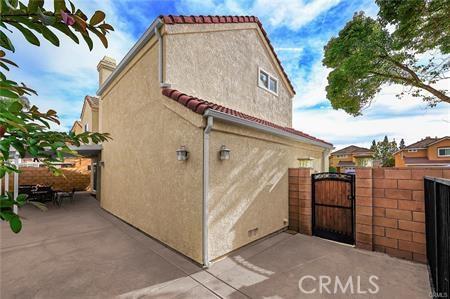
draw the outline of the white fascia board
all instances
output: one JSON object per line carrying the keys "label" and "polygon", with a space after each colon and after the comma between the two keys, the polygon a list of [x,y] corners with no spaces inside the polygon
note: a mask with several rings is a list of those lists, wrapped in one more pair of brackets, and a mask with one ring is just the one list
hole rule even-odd
{"label": "white fascia board", "polygon": [[260,124],[221,112],[209,109],[207,109],[202,116],[206,117],[211,116],[218,119],[232,123],[252,128],[268,133],[275,135],[284,137],[305,143],[314,145],[329,149],[333,149],[333,145],[332,145],[297,135],[291,133],[286,131],[271,127]]}

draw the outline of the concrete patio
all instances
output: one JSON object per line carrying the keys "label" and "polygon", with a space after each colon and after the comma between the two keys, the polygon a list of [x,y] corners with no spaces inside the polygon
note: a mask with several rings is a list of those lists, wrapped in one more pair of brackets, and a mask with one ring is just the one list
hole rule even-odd
{"label": "concrete patio", "polygon": [[[22,209],[21,214],[26,218],[22,232],[17,235],[12,234],[7,225],[1,223],[1,298],[108,298],[112,297],[127,298],[304,298],[349,298],[365,297],[376,298],[429,298],[430,287],[426,266],[397,259],[381,254],[358,250],[351,247],[308,236],[280,233],[246,247],[215,263],[206,271],[189,260],[119,220],[101,209],[97,201],[86,193],[76,194],[75,202],[65,202],[61,208],[50,206],[46,213],[29,206]],[[345,285],[350,275],[353,279],[354,294],[339,292],[335,295],[328,295],[325,289],[320,295],[318,281],[320,275],[332,277],[329,290],[333,292],[336,275]],[[357,294],[357,276],[361,282],[360,291],[367,291],[371,286],[368,278],[376,274],[379,291],[376,295],[366,294]],[[307,292],[316,291],[310,294],[302,293],[299,286],[299,280],[306,275],[310,275],[302,285]]]}

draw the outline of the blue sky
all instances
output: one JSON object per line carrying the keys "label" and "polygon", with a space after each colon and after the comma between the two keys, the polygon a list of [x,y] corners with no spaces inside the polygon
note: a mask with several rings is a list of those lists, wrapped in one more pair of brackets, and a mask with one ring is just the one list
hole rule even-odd
{"label": "blue sky", "polygon": [[385,135],[398,140],[403,137],[408,144],[426,136],[437,136],[450,135],[450,110],[448,105],[441,104],[434,108],[429,108],[418,99],[406,98],[399,100],[394,95],[403,89],[397,86],[385,86],[370,107],[359,117],[348,116],[345,112],[333,110],[325,97],[326,77],[329,71],[321,63],[324,46],[331,37],[335,36],[356,11],[364,11],[369,15],[376,16],[377,7],[372,0],[259,0],[251,1],[229,0],[222,1],[210,0],[152,1],[138,0],[115,1],[111,0],[95,1],[73,1],[88,14],[92,14],[97,8],[105,11],[109,22],[117,29],[109,36],[110,48],[104,49],[98,41],[91,53],[84,44],[76,45],[65,37],[61,37],[62,45],[59,49],[48,44],[38,48],[27,44],[21,36],[16,33],[13,39],[17,50],[12,56],[21,68],[11,71],[11,77],[20,82],[25,82],[39,92],[39,96],[29,98],[33,103],[44,109],[54,108],[58,111],[62,121],[62,130],[68,130],[75,119],[79,118],[82,103],[85,95],[95,95],[98,85],[96,65],[103,56],[108,55],[120,61],[154,19],[160,14],[211,15],[255,15],[260,18],[297,92],[294,102],[293,125],[297,129],[332,142],[338,148],[351,144],[368,146],[372,139],[380,139]]}

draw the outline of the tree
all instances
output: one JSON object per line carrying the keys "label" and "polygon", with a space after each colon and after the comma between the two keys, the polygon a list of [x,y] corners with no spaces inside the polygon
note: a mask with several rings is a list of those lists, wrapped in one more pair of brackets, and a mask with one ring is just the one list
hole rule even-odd
{"label": "tree", "polygon": [[378,141],[375,146],[373,150],[371,146],[371,150],[375,152],[373,157],[377,160],[381,161],[382,166],[385,167],[393,167],[395,164],[395,160],[393,155],[398,149],[395,139],[393,141],[389,141],[388,137],[386,135],[382,141]]}
{"label": "tree", "polygon": [[403,138],[402,138],[399,144],[399,149],[402,149],[406,147],[405,144],[405,142]]}
{"label": "tree", "polygon": [[421,98],[431,106],[435,105],[439,102],[450,103],[450,98],[447,90],[441,89],[436,85],[439,81],[448,79],[450,45],[450,2],[446,0],[413,0],[409,1],[375,0],[380,8],[377,19],[365,16],[363,12],[356,13],[340,32],[338,37],[333,37],[325,47],[323,64],[332,69],[328,76],[327,97],[330,101],[334,109],[342,109],[353,115],[360,115],[363,109],[369,106],[375,96],[380,90],[383,84],[399,84],[405,86],[405,90],[396,96],[401,97],[406,94]]}
{"label": "tree", "polygon": [[[53,166],[53,162],[63,162],[65,154],[78,155],[68,147],[90,142],[97,143],[109,140],[109,134],[85,132],[81,134],[68,133],[51,130],[50,124],[60,124],[56,111],[40,112],[36,106],[29,107],[24,100],[24,96],[33,94],[38,95],[36,91],[28,87],[23,83],[18,83],[7,78],[6,74],[0,71],[0,179],[7,173],[19,172],[15,165],[10,162],[10,154],[11,148],[18,152],[22,158],[28,155],[34,158],[41,158],[47,167],[56,175],[60,174],[58,169]],[[53,10],[47,10],[44,6],[44,0],[30,0],[27,5],[17,0],[0,0],[0,48],[0,68],[7,72],[10,66],[18,67],[16,63],[6,58],[6,51],[14,52],[15,48],[8,35],[13,33],[12,28],[17,29],[29,43],[39,47],[41,42],[38,36],[56,46],[60,45],[59,39],[51,29],[56,30],[71,38],[74,42],[79,43],[78,35],[82,37],[91,51],[94,46],[89,32],[95,34],[106,48],[108,44],[106,35],[115,29],[105,22],[105,14],[101,11],[97,11],[89,18],[69,0],[69,7],[65,0],[53,0]],[[26,196],[20,194],[16,199],[9,193],[0,196],[0,220],[9,222],[12,231],[19,232],[22,226],[20,218],[13,211],[13,206],[23,206],[26,202]]]}
{"label": "tree", "polygon": [[372,144],[370,148],[371,151],[375,151],[376,149],[376,145],[377,147],[376,142],[374,139],[372,142]]}

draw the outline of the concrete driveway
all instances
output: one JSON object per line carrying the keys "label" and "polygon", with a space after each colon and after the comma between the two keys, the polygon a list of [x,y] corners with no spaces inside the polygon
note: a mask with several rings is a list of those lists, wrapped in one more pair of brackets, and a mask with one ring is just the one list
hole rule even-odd
{"label": "concrete driveway", "polygon": [[[23,232],[15,236],[3,222],[1,226],[1,298],[172,298],[349,298],[427,298],[430,290],[426,266],[389,257],[385,255],[363,251],[317,238],[295,234],[281,233],[241,249],[228,257],[215,263],[206,271],[182,256],[129,226],[101,209],[95,199],[84,193],[77,195],[74,202],[65,202],[62,208],[49,207],[49,211],[42,212],[32,207],[24,207],[20,213],[25,217]],[[376,289],[373,283],[380,289],[377,294],[367,293]],[[320,279],[327,285],[320,290]],[[341,282],[345,292],[336,283],[337,279]],[[336,285],[337,295],[329,295],[328,291],[333,293]]]}

